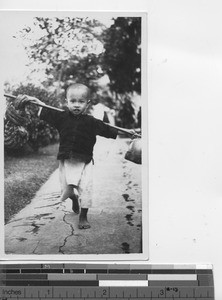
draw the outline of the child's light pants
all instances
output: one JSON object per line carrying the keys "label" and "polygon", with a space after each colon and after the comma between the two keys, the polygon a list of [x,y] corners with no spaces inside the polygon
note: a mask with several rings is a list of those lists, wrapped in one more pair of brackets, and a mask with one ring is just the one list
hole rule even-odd
{"label": "child's light pants", "polygon": [[61,189],[62,191],[67,188],[67,185],[74,185],[77,189],[79,197],[79,202],[81,207],[84,208],[88,208],[92,207],[93,189],[93,165],[91,160],[91,162],[87,164],[81,160],[74,158],[70,159],[62,160],[59,161],[59,169]]}

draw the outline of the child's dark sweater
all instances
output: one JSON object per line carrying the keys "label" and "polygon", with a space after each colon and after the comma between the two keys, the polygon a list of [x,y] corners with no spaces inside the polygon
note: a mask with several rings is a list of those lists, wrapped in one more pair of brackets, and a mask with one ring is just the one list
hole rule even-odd
{"label": "child's dark sweater", "polygon": [[86,114],[82,114],[77,116],[73,115],[67,108],[64,112],[54,111],[45,108],[41,110],[40,118],[47,122],[58,130],[60,138],[60,142],[59,151],[57,157],[58,160],[68,159],[74,157],[78,157],[82,158],[85,162],[89,162],[93,157],[93,148],[96,142],[96,135],[102,136],[107,138],[111,138],[116,139],[118,131],[110,127],[106,124],[101,121],[91,116]]}

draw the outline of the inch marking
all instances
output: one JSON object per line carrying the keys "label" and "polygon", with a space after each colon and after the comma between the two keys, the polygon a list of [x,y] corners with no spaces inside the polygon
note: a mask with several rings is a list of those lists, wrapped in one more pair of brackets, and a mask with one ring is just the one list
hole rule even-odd
{"label": "inch marking", "polygon": [[[214,290],[213,271],[212,266],[208,265],[152,265],[124,265],[114,264],[110,265],[84,264],[72,264],[46,263],[40,264],[0,264],[0,296],[0,300],[45,300],[49,299],[66,300],[66,299],[81,300],[150,300],[159,298],[169,300],[183,299],[192,300],[207,300],[214,299]],[[142,287],[143,282],[147,281],[146,286]],[[95,285],[91,286],[92,282],[96,281]]]}
{"label": "inch marking", "polygon": [[100,287],[85,287],[59,286],[54,286],[50,287],[44,286],[25,286],[21,287],[15,286],[9,286],[5,287],[0,287],[0,298],[6,297],[17,298],[35,298],[44,296],[49,298],[53,297],[76,298],[80,299],[89,298],[105,298],[103,299],[112,298],[124,298],[141,299],[153,297],[153,298],[157,298],[164,295],[169,298],[178,298],[196,298],[200,297],[205,298],[213,298],[214,294],[214,290],[213,286],[205,287],[199,287],[201,286],[195,288],[190,286],[183,287],[169,286],[149,287],[145,288],[123,287],[119,288],[107,287],[102,288]]}

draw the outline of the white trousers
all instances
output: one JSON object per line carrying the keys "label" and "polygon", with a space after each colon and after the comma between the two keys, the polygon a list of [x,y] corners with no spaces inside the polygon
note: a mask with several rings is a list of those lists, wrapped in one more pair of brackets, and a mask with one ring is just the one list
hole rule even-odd
{"label": "white trousers", "polygon": [[78,192],[79,198],[79,203],[82,208],[88,208],[92,207],[93,189],[93,166],[92,162],[91,162],[87,164],[84,162],[78,159],[72,158],[73,159],[60,160],[59,163],[59,170],[61,189],[62,191],[67,188],[67,185],[74,185],[75,187]]}

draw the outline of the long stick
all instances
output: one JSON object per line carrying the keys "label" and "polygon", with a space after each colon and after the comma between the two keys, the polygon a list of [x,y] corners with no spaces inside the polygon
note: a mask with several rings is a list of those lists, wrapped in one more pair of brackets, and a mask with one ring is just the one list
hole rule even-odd
{"label": "long stick", "polygon": [[[62,112],[65,110],[58,108],[54,107],[44,104],[33,103],[35,104],[35,105],[46,108]],[[12,99],[16,99],[16,96],[8,94],[4,94],[4,96]]]}
{"label": "long stick", "polygon": [[[123,128],[108,124],[108,123],[105,124],[112,128],[117,129],[119,131],[121,131],[130,135],[141,138],[141,135],[137,134],[138,133],[133,133],[129,132],[129,130]],[[32,103],[34,104],[41,107],[47,108],[49,109],[58,111],[63,112],[64,110],[44,104]],[[12,99],[16,99],[16,96],[9,94],[4,94],[4,96]]]}

